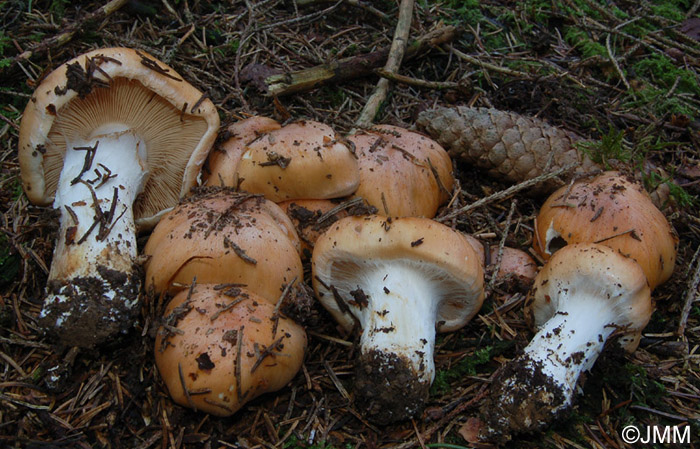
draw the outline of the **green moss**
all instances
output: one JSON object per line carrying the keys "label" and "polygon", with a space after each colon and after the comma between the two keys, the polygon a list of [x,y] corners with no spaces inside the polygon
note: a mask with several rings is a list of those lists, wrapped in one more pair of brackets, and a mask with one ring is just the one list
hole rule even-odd
{"label": "green moss", "polygon": [[449,0],[445,3],[447,7],[454,10],[455,14],[453,20],[460,22],[464,25],[468,24],[475,25],[479,23],[483,18],[480,8],[481,2],[477,0]]}
{"label": "green moss", "polygon": [[667,1],[651,3],[650,8],[653,14],[671,20],[679,22],[685,20],[685,14],[684,12],[689,6],[688,2],[684,1],[673,1],[665,0]]}
{"label": "green moss", "polygon": [[46,33],[39,31],[35,31],[29,35],[29,40],[35,42],[40,42],[44,37]]}
{"label": "green moss", "polygon": [[49,12],[53,14],[57,19],[62,19],[65,15],[67,5],[70,3],[68,0],[52,0],[49,7]]}
{"label": "green moss", "polygon": [[4,56],[5,50],[9,47],[11,46],[11,39],[10,37],[6,35],[4,30],[0,30],[0,56]]}
{"label": "green moss", "polygon": [[564,38],[570,45],[578,49],[584,58],[599,57],[607,57],[608,53],[606,47],[602,44],[598,42],[586,32],[574,27],[566,27]]}
{"label": "green moss", "polygon": [[331,86],[324,86],[320,91],[320,97],[325,100],[328,101],[333,108],[339,108],[347,98],[346,93],[341,89],[337,87]]}
{"label": "green moss", "polygon": [[477,349],[472,356],[464,358],[447,370],[441,370],[436,373],[435,379],[431,387],[431,395],[441,395],[450,391],[450,384],[455,381],[465,376],[472,376],[476,375],[478,367],[487,363],[492,359],[493,346],[488,346],[481,349]]}
{"label": "green moss", "polygon": [[634,399],[642,405],[656,407],[662,406],[665,410],[665,403],[663,400],[666,396],[666,389],[664,385],[654,380],[649,378],[647,371],[644,367],[629,363],[625,366]]}
{"label": "green moss", "polygon": [[671,199],[679,206],[683,208],[695,207],[700,204],[698,200],[697,196],[691,194],[681,186],[673,182],[674,175],[672,174],[667,177],[663,177],[654,171],[649,173],[643,173],[643,179],[644,185],[647,191],[652,191],[659,187],[662,184],[666,184],[669,189]]}
{"label": "green moss", "polygon": [[664,116],[672,114],[681,115],[686,115],[692,119],[696,114],[695,110],[682,101],[676,96],[668,96],[668,90],[660,89],[653,87],[646,87],[636,91],[628,93],[625,98],[622,105],[624,109],[647,109],[657,116]]}
{"label": "green moss", "polygon": [[588,156],[592,161],[602,165],[607,169],[611,168],[608,162],[612,159],[618,160],[624,162],[630,162],[634,157],[633,153],[625,148],[623,144],[624,135],[624,131],[618,130],[610,126],[607,133],[603,135],[599,141],[585,141],[577,144],[579,150]]}
{"label": "green moss", "polygon": [[648,79],[658,86],[669,89],[675,85],[678,93],[685,93],[700,94],[700,88],[695,73],[685,69],[680,68],[665,55],[654,53],[632,65],[632,69],[636,76]]}

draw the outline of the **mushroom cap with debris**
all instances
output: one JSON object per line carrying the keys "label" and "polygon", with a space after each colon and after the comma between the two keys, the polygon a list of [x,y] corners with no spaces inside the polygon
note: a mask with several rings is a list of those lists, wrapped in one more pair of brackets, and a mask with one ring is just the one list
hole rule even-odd
{"label": "mushroom cap with debris", "polygon": [[367,130],[361,130],[347,138],[354,145],[360,171],[360,184],[354,196],[363,198],[371,205],[377,208],[379,214],[387,216],[408,216],[434,218],[440,205],[449,200],[454,182],[452,171],[452,162],[447,152],[435,141],[425,135],[396,126],[388,125],[379,125]]}
{"label": "mushroom cap with debris", "polygon": [[[212,172],[207,182],[212,185],[218,185],[223,181],[225,185],[249,192],[262,194],[268,199],[275,202],[293,199],[323,199],[344,197],[354,192],[359,184],[359,175],[357,162],[350,148],[344,143],[344,139],[328,125],[312,120],[301,120],[278,127],[269,119],[255,118],[228,129],[234,129],[234,135],[222,144],[222,149],[231,154],[228,158],[212,157],[209,168]],[[243,137],[255,133],[258,138],[243,140],[235,134],[235,128],[243,132]],[[229,167],[219,167],[220,163]],[[266,132],[256,133],[262,129]]]}
{"label": "mushroom cap with debris", "polygon": [[19,143],[19,159],[24,190],[31,202],[41,205],[51,205],[56,191],[66,149],[66,142],[77,138],[87,140],[92,131],[106,122],[117,122],[131,127],[146,143],[148,155],[147,161],[149,177],[144,190],[134,205],[135,218],[138,226],[144,228],[152,227],[166,209],[173,207],[195,184],[197,177],[219,130],[219,117],[214,105],[205,95],[178,75],[174,70],[141,51],[127,48],[102,48],[81,55],[67,62],[52,72],[43,80],[26,106],[20,128]]}
{"label": "mushroom cap with debris", "polygon": [[163,218],[152,232],[143,252],[149,258],[145,264],[146,274],[146,289],[152,289],[157,294],[164,292],[172,294],[182,289],[187,289],[196,278],[197,283],[242,284],[273,304],[277,302],[287,284],[303,281],[303,268],[299,252],[300,242],[293,224],[280,207],[258,195],[234,192],[230,189],[206,187],[197,190]]}
{"label": "mushroom cap with debris", "polygon": [[203,284],[178,293],[168,305],[164,317],[164,325],[159,328],[155,349],[156,364],[172,398],[178,404],[219,416],[228,416],[236,412],[246,403],[264,393],[281,389],[294,377],[301,367],[307,342],[304,329],[289,319],[276,314],[275,307],[254,293],[245,289]]}
{"label": "mushroom cap with debris", "polygon": [[362,308],[349,303],[348,308],[339,306],[330,287],[336,289],[342,298],[352,298],[351,292],[367,271],[377,270],[381,271],[393,265],[407,265],[422,273],[434,286],[435,296],[423,300],[436,302],[439,306],[435,324],[438,331],[447,332],[461,328],[478,312],[484,299],[482,259],[471,243],[460,233],[431,219],[416,217],[393,218],[375,215],[342,218],[335,223],[316,241],[312,260],[314,277],[313,286],[320,301],[346,330],[352,330],[355,323],[354,314],[362,315]]}
{"label": "mushroom cap with debris", "polygon": [[644,271],[652,289],[669,279],[674,269],[678,242],[677,235],[662,212],[656,208],[644,188],[630,177],[615,171],[601,173],[593,179],[580,179],[571,186],[562,187],[550,195],[541,208],[536,219],[535,240],[532,248],[546,260],[560,248],[568,244],[588,242],[597,243],[613,248],[637,261]]}
{"label": "mushroom cap with debris", "polygon": [[272,118],[260,116],[253,116],[235,122],[227,126],[219,135],[218,139],[219,143],[210,153],[204,170],[204,183],[208,186],[223,186],[238,187],[239,182],[238,169],[239,164],[247,145],[265,133],[281,128],[280,124]]}

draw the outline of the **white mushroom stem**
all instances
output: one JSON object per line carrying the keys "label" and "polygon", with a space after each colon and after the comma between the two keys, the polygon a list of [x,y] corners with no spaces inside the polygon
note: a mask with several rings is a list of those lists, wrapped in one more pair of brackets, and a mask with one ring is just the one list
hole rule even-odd
{"label": "white mushroom stem", "polygon": [[385,264],[379,263],[363,270],[358,284],[340,286],[339,291],[349,303],[363,330],[360,339],[360,351],[356,365],[355,388],[355,400],[358,407],[375,422],[385,424],[414,416],[424,408],[435,373],[433,357],[434,350],[439,292],[433,280],[409,262],[395,261]]}
{"label": "white mushroom stem", "polygon": [[360,341],[361,353],[377,352],[397,355],[411,367],[415,374],[415,380],[431,385],[435,372],[433,357],[435,338],[435,327],[438,306],[436,299],[435,284],[425,278],[425,274],[409,266],[398,263],[384,265],[382,269],[378,269],[367,274],[362,289],[369,298],[368,305],[358,317],[363,330]]}
{"label": "white mushroom stem", "polygon": [[95,305],[86,303],[95,298],[100,302],[115,301],[115,308],[102,316],[97,311],[91,319],[118,320],[121,314],[135,308],[139,299],[135,286],[140,286],[140,279],[134,279],[137,254],[136,233],[132,206],[137,196],[143,189],[147,176],[146,153],[145,143],[124,125],[112,124],[97,129],[88,140],[74,139],[68,142],[63,169],[60,176],[53,207],[60,211],[60,229],[49,276],[48,293],[41,316],[53,320],[53,327],[60,328],[65,321],[81,320],[75,315]]}
{"label": "white mushroom stem", "polygon": [[559,387],[563,397],[551,412],[556,412],[561,408],[571,405],[575,388],[581,373],[590,369],[601,352],[607,340],[615,329],[616,312],[610,301],[590,295],[578,293],[575,297],[559,299],[560,308],[549,320],[544,323],[524,351],[524,357],[531,366],[535,365]]}
{"label": "white mushroom stem", "polygon": [[487,424],[480,430],[481,438],[491,441],[510,438],[510,433],[529,432],[541,429],[566,412],[572,403],[577,383],[582,372],[589,370],[597,359],[608,339],[617,327],[613,324],[619,321],[619,308],[615,304],[616,300],[579,291],[573,294],[560,285],[557,310],[542,325],[523,353],[506,365],[499,375],[494,379],[490,396],[482,407],[482,412]]}

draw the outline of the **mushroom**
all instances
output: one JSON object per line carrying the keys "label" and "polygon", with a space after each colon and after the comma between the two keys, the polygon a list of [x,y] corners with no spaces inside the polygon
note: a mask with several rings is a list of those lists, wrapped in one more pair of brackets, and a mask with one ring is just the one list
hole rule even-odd
{"label": "mushroom", "polygon": [[37,88],[25,109],[19,132],[19,160],[24,191],[33,203],[53,206],[60,214],[60,226],[48,280],[47,295],[40,317],[42,324],[65,344],[92,347],[131,327],[137,314],[141,277],[137,268],[136,226],[150,227],[192,187],[218,132],[219,119],[213,103],[170,68],[143,52],[124,48],[107,48],[92,51],[68,61],[49,74]]}
{"label": "mushroom", "polygon": [[212,186],[221,186],[238,187],[239,179],[237,171],[241,158],[248,144],[252,142],[265,133],[281,128],[280,124],[273,119],[261,116],[253,116],[230,124],[218,137],[222,142],[211,151],[206,164],[208,171],[205,177],[205,185]]}
{"label": "mushroom", "polygon": [[[517,286],[526,287],[524,291],[528,290],[536,275],[538,268],[536,263],[528,253],[519,249],[510,247],[504,246],[501,255],[499,270],[496,275],[498,279],[506,281],[512,280]],[[489,248],[489,259],[485,267],[495,266],[500,248],[496,245]]]}
{"label": "mushroom", "polygon": [[[530,255],[520,249],[504,246],[502,250],[499,269],[495,275],[498,280],[508,282],[512,281],[514,288],[527,291],[532,283],[537,273],[537,265]],[[499,245],[489,246],[488,251],[488,257],[486,257],[486,252],[483,244],[476,238],[468,234],[464,234],[479,256],[483,267],[487,273],[494,270],[498,257]]]}
{"label": "mushroom", "polygon": [[378,209],[378,214],[386,216],[409,216],[433,218],[441,204],[449,200],[454,181],[452,175],[452,164],[448,153],[435,141],[419,133],[395,126],[387,125],[379,125],[367,130],[360,131],[348,137],[348,141],[354,146],[359,165],[360,184],[353,196],[363,198],[371,205]]}
{"label": "mushroom", "polygon": [[303,268],[299,253],[299,239],[291,221],[278,206],[259,195],[236,192],[229,188],[208,187],[197,190],[163,218],[153,231],[144,248],[146,276],[146,288],[157,294],[168,293],[172,295],[180,290],[188,288],[195,279],[199,283],[219,283],[242,284],[274,305],[287,285],[303,280]]}
{"label": "mushroom", "polygon": [[422,409],[435,374],[433,355],[436,331],[447,332],[461,328],[478,312],[483,300],[483,270],[478,256],[471,245],[462,234],[433,220],[418,217],[390,218],[373,215],[364,217],[347,217],[338,221],[316,241],[312,257],[313,287],[319,300],[341,326],[348,332],[355,328],[362,329],[356,372],[355,398],[358,405],[370,418],[379,423],[393,422],[413,416]]}
{"label": "mushroom", "polygon": [[643,187],[630,178],[618,172],[606,172],[588,180],[579,180],[572,185],[560,188],[546,200],[536,219],[534,250],[545,259],[567,244],[586,242],[602,243],[637,261],[645,272],[652,290],[671,276],[675,263],[678,238],[663,214],[654,205]]}
{"label": "mushroom", "polygon": [[[357,162],[353,154],[342,138],[327,125],[315,121],[305,120],[294,122],[277,129],[271,121],[258,118],[250,129],[246,124],[239,125],[255,132],[264,129],[268,130],[251,141],[234,136],[223,144],[233,156],[229,156],[227,160],[218,161],[212,157],[209,166],[212,173],[206,182],[217,186],[223,181],[225,185],[249,192],[262,194],[268,199],[275,202],[293,199],[323,199],[343,197],[351,194],[357,189],[359,178]],[[219,176],[221,172],[235,173],[235,176]],[[227,167],[219,167],[217,163],[226,163]],[[243,136],[247,137],[250,133],[243,132]]]}
{"label": "mushroom", "polygon": [[163,325],[159,328],[155,346],[155,360],[160,374],[173,400],[180,405],[220,416],[232,415],[247,403],[261,394],[279,390],[292,380],[301,367],[306,346],[306,334],[301,326],[275,312],[275,307],[256,294],[246,289],[221,285],[199,285],[176,294],[167,307]]}
{"label": "mushroom", "polygon": [[480,436],[485,439],[508,439],[511,433],[531,432],[543,429],[570,408],[581,373],[590,369],[608,341],[616,337],[623,348],[630,351],[636,348],[642,330],[649,321],[653,308],[646,276],[638,263],[615,250],[601,244],[583,243],[569,245],[557,251],[538,273],[531,292],[531,309],[538,331],[523,353],[507,364],[494,379],[488,399],[481,408],[485,420]]}
{"label": "mushroom", "polygon": [[352,199],[322,199],[318,200],[308,199],[289,200],[278,203],[293,222],[301,240],[301,254],[304,259],[310,259],[315,242],[321,234],[339,219],[347,216],[366,215],[376,213],[376,208],[369,206],[360,198]]}

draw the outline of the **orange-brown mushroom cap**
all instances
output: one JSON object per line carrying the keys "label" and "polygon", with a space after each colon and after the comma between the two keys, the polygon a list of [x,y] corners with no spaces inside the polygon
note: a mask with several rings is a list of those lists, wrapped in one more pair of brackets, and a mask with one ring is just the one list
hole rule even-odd
{"label": "orange-brown mushroom cap", "polygon": [[452,164],[448,153],[435,141],[419,133],[395,126],[387,125],[379,125],[365,131],[360,131],[347,138],[354,145],[360,169],[360,184],[354,195],[365,199],[368,203],[377,208],[380,215],[395,216],[434,217],[440,205],[449,199],[453,187]]}
{"label": "orange-brown mushroom cap", "polygon": [[654,205],[643,187],[630,178],[617,172],[606,172],[590,180],[580,180],[569,187],[562,187],[551,195],[543,205],[537,217],[536,228],[536,238],[532,248],[546,260],[558,249],[568,244],[586,242],[600,243],[615,249],[638,262],[644,271],[652,289],[667,280],[672,274],[675,263],[678,239],[667,219]]}
{"label": "orange-brown mushroom cap", "polygon": [[204,188],[201,193],[189,197],[164,217],[153,231],[144,249],[144,253],[148,258],[146,265],[146,287],[158,293],[167,292],[171,294],[190,285],[194,279],[202,283],[230,283],[243,284],[273,304],[277,302],[286,284],[303,281],[303,270],[299,252],[299,239],[290,220],[278,206],[259,195],[236,193],[230,189]]}
{"label": "orange-brown mushroom cap", "polygon": [[416,272],[423,272],[428,280],[435,283],[436,300],[439,305],[436,323],[437,331],[453,331],[465,325],[480,309],[483,299],[483,263],[473,246],[462,234],[434,220],[418,217],[393,218],[376,215],[342,218],[318,238],[314,248],[312,266],[314,275],[313,284],[318,298],[340,324],[348,330],[352,329],[355,323],[351,313],[362,313],[363,306],[351,303],[348,308],[340,306],[331,290],[336,289],[342,298],[352,300],[353,296],[346,289],[354,286],[363,277],[363,272],[377,268],[381,271],[383,263],[388,266],[405,264],[415,267]]}
{"label": "orange-brown mushroom cap", "polygon": [[173,298],[165,312],[165,325],[159,329],[155,347],[155,362],[173,400],[178,404],[219,416],[228,416],[236,412],[246,403],[264,393],[279,390],[292,380],[301,367],[306,346],[306,335],[303,328],[287,318],[275,315],[275,307],[257,295],[245,289],[213,285],[197,285],[190,291],[182,291]]}
{"label": "orange-brown mushroom cap", "polygon": [[330,126],[315,121],[303,120],[286,125],[281,128],[267,132],[245,146],[238,164],[238,187],[242,190],[254,193],[260,193],[270,200],[276,202],[292,199],[323,199],[343,197],[353,193],[359,184],[359,175],[357,162],[351,150]]}
{"label": "orange-brown mushroom cap", "polygon": [[221,144],[210,152],[207,162],[207,171],[205,175],[205,185],[212,186],[219,186],[238,187],[238,167],[247,145],[265,133],[281,128],[280,124],[273,119],[261,116],[254,116],[236,122],[230,125],[220,134]]}
{"label": "orange-brown mushroom cap", "polygon": [[283,201],[278,204],[292,220],[301,240],[303,257],[310,259],[315,242],[322,233],[338,220],[347,216],[367,215],[376,213],[376,208],[368,205],[358,197],[353,199],[303,199]]}

